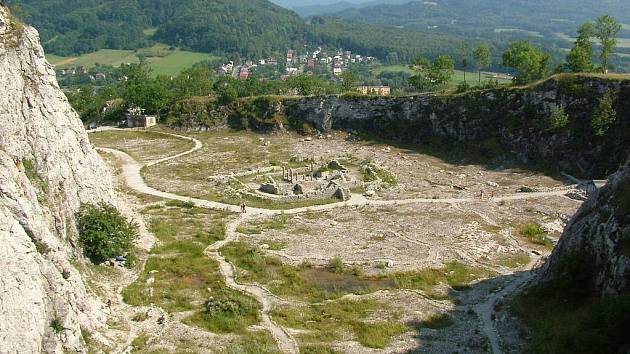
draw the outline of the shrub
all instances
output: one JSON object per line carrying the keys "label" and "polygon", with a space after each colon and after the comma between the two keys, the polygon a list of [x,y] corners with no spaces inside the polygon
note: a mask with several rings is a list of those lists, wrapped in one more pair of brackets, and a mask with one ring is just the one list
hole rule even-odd
{"label": "shrub", "polygon": [[329,261],[328,266],[329,270],[334,273],[339,274],[343,273],[345,269],[345,266],[342,259],[338,257],[334,257]]}
{"label": "shrub", "polygon": [[114,207],[105,203],[94,205],[89,204],[82,206],[78,219],[79,242],[83,248],[85,254],[93,263],[100,263],[106,260],[117,256],[126,255],[131,251],[134,239],[138,236],[138,225],[129,221]]}
{"label": "shrub", "polygon": [[191,200],[187,201],[173,200],[169,200],[171,201],[166,202],[166,206],[173,207],[178,207],[187,209],[191,209],[195,207],[195,203]]}
{"label": "shrub", "polygon": [[62,321],[57,317],[50,321],[50,326],[56,334],[60,334],[62,332],[63,328]]}
{"label": "shrub", "polygon": [[555,131],[560,130],[564,128],[568,125],[569,118],[565,111],[563,107],[554,105],[551,112],[549,119],[550,129]]}
{"label": "shrub", "polygon": [[616,122],[617,114],[613,106],[614,96],[612,92],[608,91],[603,95],[593,113],[591,124],[594,131],[595,135],[599,136],[603,136],[612,126]]}

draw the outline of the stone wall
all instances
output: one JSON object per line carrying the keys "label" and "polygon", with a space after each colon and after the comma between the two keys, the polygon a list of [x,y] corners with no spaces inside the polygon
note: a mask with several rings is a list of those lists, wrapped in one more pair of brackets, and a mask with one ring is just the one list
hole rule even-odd
{"label": "stone wall", "polygon": [[15,21],[6,10],[0,6],[0,124],[0,317],[0,353],[38,353],[85,352],[82,334],[102,327],[106,319],[99,302],[88,294],[82,278],[71,260],[81,260],[74,220],[81,203],[104,201],[115,204],[110,175],[106,167],[91,145],[77,114],[73,111],[57,84],[53,68],[47,63],[36,31]]}

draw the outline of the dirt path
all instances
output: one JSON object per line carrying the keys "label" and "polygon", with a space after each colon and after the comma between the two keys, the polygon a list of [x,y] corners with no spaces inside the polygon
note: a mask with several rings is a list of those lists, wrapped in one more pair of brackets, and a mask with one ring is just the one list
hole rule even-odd
{"label": "dirt path", "polygon": [[[474,198],[443,198],[439,199],[419,198],[399,200],[370,200],[361,195],[351,193],[351,198],[347,201],[323,205],[283,210],[276,210],[257,208],[248,208],[248,214],[242,214],[236,219],[227,224],[226,239],[209,246],[204,253],[219,262],[221,272],[227,285],[232,288],[250,295],[257,299],[263,306],[262,315],[262,325],[270,331],[282,351],[288,353],[299,353],[297,341],[282,327],[276,324],[271,318],[269,313],[273,305],[283,301],[263,287],[251,284],[239,284],[235,278],[235,269],[219,252],[220,248],[238,238],[236,228],[244,221],[256,216],[265,216],[283,214],[298,214],[311,211],[323,211],[352,206],[391,206],[411,204],[457,204],[476,203],[481,200]],[[149,162],[143,165],[139,163],[126,153],[119,150],[104,148],[98,148],[98,150],[113,154],[121,161],[122,174],[130,188],[138,192],[166,199],[194,202],[197,206],[210,209],[230,211],[236,213],[240,213],[240,206],[182,196],[174,193],[161,191],[147,185],[141,175],[142,167],[151,166],[185,156],[201,149],[204,145],[197,139],[169,133],[162,133],[172,136],[193,141],[195,145],[192,149],[169,157]],[[493,354],[502,353],[497,333],[492,316],[496,303],[502,298],[523,286],[532,276],[531,271],[516,274],[508,285],[499,291],[489,294],[486,300],[476,305],[475,309],[481,319],[483,332],[488,337]],[[543,192],[521,193],[493,198],[487,201],[494,203],[504,201],[523,200],[554,196],[562,196],[566,194],[567,188]],[[528,267],[534,265],[539,259],[534,259]]]}
{"label": "dirt path", "polygon": [[219,251],[222,247],[238,238],[236,230],[240,224],[251,217],[247,217],[242,213],[240,217],[230,222],[226,226],[226,238],[213,244],[206,248],[204,252],[209,257],[213,258],[219,262],[220,271],[224,278],[227,285],[231,288],[249,295],[253,297],[262,304],[262,326],[266,328],[272,335],[281,350],[286,353],[299,353],[299,348],[297,342],[284,328],[278,325],[271,319],[270,312],[275,304],[279,303],[281,300],[263,287],[257,285],[247,284],[240,284],[236,280],[234,267],[223,257]]}

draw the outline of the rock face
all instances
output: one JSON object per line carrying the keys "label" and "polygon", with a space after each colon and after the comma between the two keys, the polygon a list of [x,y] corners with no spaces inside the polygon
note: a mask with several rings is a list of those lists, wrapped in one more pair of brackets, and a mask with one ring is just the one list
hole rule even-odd
{"label": "rock face", "polygon": [[[321,131],[336,129],[368,132],[378,137],[397,142],[419,144],[468,144],[492,155],[502,150],[511,152],[524,162],[546,161],[559,164],[561,168],[581,176],[602,177],[614,172],[630,153],[630,89],[630,80],[607,79],[587,76],[558,76],[528,88],[504,88],[453,95],[419,95],[407,97],[375,97],[353,96],[308,97],[285,101],[288,122],[297,121],[308,122]],[[613,94],[617,119],[603,136],[597,136],[592,127],[593,113],[606,93]],[[560,108],[565,112],[569,119],[565,127],[553,127],[551,113]]]}
{"label": "rock face", "polygon": [[82,203],[102,201],[115,204],[110,175],[103,162],[92,147],[80,121],[58,86],[53,69],[47,62],[40,44],[37,31],[15,21],[6,9],[0,6],[0,126],[0,260],[0,334],[1,352],[35,353],[40,352],[83,352],[82,332],[95,330],[106,321],[99,303],[88,295],[83,280],[71,261],[82,258],[77,246],[75,216]]}
{"label": "rock face", "polygon": [[586,201],[567,226],[556,248],[540,272],[539,281],[544,282],[553,280],[577,265],[581,271],[579,275],[582,280],[580,286],[586,288],[599,295],[611,295],[630,294],[630,160],[618,172],[610,177],[608,184],[597,193]]}

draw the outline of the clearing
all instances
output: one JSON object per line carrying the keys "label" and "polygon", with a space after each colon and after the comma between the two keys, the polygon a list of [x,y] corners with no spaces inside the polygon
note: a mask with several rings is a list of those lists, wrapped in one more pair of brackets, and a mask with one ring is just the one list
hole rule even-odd
{"label": "clearing", "polygon": [[[125,349],[143,352],[297,353],[375,353],[410,352],[439,353],[459,351],[470,353],[511,352],[505,343],[522,342],[519,331],[494,323],[503,300],[530,280],[531,271],[549,253],[568,219],[581,204],[565,195],[572,187],[558,178],[510,164],[505,155],[492,162],[470,153],[447,153],[433,149],[401,147],[361,139],[343,132],[333,132],[321,139],[306,138],[295,133],[259,134],[245,131],[173,132],[160,127],[150,130],[111,130],[92,133],[90,138],[103,152],[115,175],[121,196],[133,205],[158,242],[145,256],[109,316],[129,323],[111,330],[126,341]],[[332,183],[345,194],[321,197]],[[157,325],[158,315],[165,313],[167,324]],[[238,213],[240,202],[247,203],[247,214]]]}

